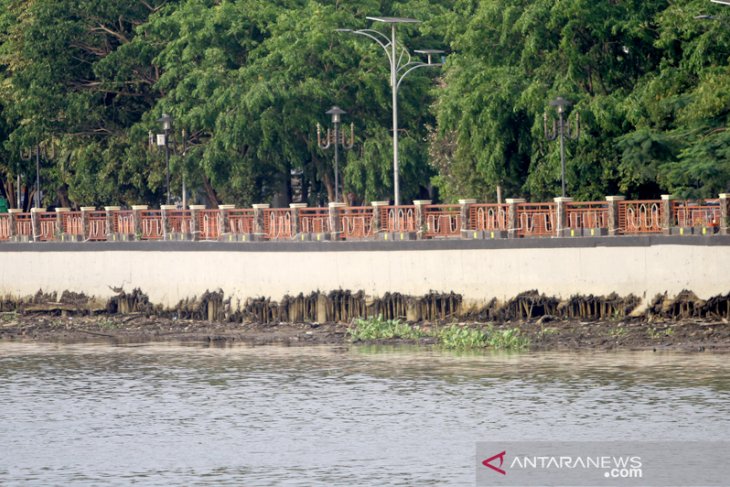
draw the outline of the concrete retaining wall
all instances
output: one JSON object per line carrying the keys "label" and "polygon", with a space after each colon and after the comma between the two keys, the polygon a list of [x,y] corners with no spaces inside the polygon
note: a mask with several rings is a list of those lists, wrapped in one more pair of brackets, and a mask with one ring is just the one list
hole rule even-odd
{"label": "concrete retaining wall", "polygon": [[646,299],[664,291],[672,295],[687,288],[704,298],[730,291],[730,237],[635,237],[490,241],[342,242],[306,244],[270,243],[197,243],[189,242],[69,244],[6,244],[0,252],[0,293],[18,297],[33,294],[40,289],[47,292],[69,290],[105,298],[116,294],[111,288],[141,288],[154,303],[172,306],[179,301],[219,288],[235,300],[263,296],[279,299],[285,295],[339,289],[361,290],[378,297],[389,291],[419,296],[432,291],[460,293],[466,303],[481,304],[492,298],[505,300],[531,288],[563,299],[574,294],[633,294]]}

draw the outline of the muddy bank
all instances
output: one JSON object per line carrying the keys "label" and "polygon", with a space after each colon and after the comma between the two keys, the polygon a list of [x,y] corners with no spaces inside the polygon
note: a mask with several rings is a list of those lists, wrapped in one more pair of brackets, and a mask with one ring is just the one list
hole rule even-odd
{"label": "muddy bank", "polygon": [[[452,325],[480,328],[488,323],[499,329],[516,328],[529,339],[530,348],[535,350],[628,349],[661,349],[730,351],[730,293],[703,300],[686,290],[676,296],[658,295],[640,309],[641,300],[633,295],[584,296],[578,295],[562,300],[534,291],[527,291],[503,303],[492,300],[480,307],[466,306],[460,294],[432,292],[421,297],[389,292],[380,297],[368,297],[362,292],[343,290],[286,296],[278,301],[263,297],[234,303],[220,291],[209,291],[200,296],[182,301],[172,308],[164,308],[151,302],[143,291],[116,289],[113,298],[102,300],[79,293],[65,292],[60,295],[39,291],[35,295],[19,299],[8,297],[0,299],[0,340],[33,340],[69,342],[104,341],[119,343],[136,343],[152,341],[183,341],[228,344],[349,344],[348,324],[362,318],[379,317],[407,322],[428,332],[429,337],[419,339],[419,344],[434,345],[440,327]],[[382,343],[412,343],[397,338]]]}
{"label": "muddy bank", "polygon": [[[140,313],[103,316],[59,316],[42,313],[5,313],[0,314],[0,341],[36,341],[69,343],[102,342],[114,344],[134,344],[152,342],[176,342],[199,343],[217,346],[278,344],[291,346],[324,344],[349,346],[353,344],[347,332],[349,324],[339,323],[282,323],[278,324],[215,322],[186,319],[157,318]],[[730,352],[730,325],[727,321],[699,320],[656,320],[651,323],[639,320],[605,321],[557,320],[548,317],[536,320],[506,322],[494,324],[496,330],[517,328],[530,342],[529,350],[650,350],[663,351]],[[426,346],[436,346],[436,339],[429,337],[416,341],[396,339],[374,341],[379,344],[418,344]],[[417,326],[426,331],[437,333],[445,324],[423,323]],[[483,323],[465,322],[458,325],[479,328]]]}

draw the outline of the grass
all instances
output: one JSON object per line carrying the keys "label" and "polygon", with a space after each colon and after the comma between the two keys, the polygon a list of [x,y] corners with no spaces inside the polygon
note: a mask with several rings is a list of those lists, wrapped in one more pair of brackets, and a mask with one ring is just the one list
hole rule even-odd
{"label": "grass", "polygon": [[660,339],[664,337],[671,337],[674,333],[674,329],[671,328],[659,329],[656,327],[652,326],[647,329],[647,335],[651,340],[656,340]]}
{"label": "grass", "polygon": [[99,328],[106,330],[111,330],[119,328],[119,324],[114,321],[110,319],[103,319],[105,320],[100,320],[98,323]]}
{"label": "grass", "polygon": [[9,312],[4,312],[0,313],[0,320],[5,323],[18,320],[17,319],[17,312],[13,311]]}
{"label": "grass", "polygon": [[468,350],[486,348],[498,350],[523,350],[529,347],[530,343],[529,338],[523,335],[518,328],[510,328],[497,330],[492,325],[482,328],[476,328],[453,325],[428,333],[417,327],[413,327],[398,320],[385,320],[381,317],[364,319],[357,319],[348,331],[351,341],[368,341],[397,338],[415,340],[425,337],[435,337],[442,348],[457,350]]}
{"label": "grass", "polygon": [[622,327],[615,327],[617,328],[613,328],[609,331],[609,335],[613,338],[616,339],[625,337],[628,335],[628,331],[626,328]]}

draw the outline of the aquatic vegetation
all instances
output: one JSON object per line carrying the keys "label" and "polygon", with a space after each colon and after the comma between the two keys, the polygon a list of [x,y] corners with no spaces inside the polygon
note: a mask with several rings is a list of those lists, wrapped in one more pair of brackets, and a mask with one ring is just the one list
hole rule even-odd
{"label": "aquatic vegetation", "polygon": [[347,331],[352,341],[366,341],[382,339],[393,339],[397,338],[414,340],[428,335],[418,327],[415,327],[399,320],[384,320],[381,316],[364,319],[356,319],[353,324]]}
{"label": "aquatic vegetation", "polygon": [[523,335],[518,328],[511,328],[500,330],[494,330],[490,328],[488,344],[489,343],[490,348],[501,350],[523,350],[528,348],[530,344],[530,341],[528,337]]}
{"label": "aquatic vegetation", "polygon": [[445,348],[452,349],[463,349],[484,348],[488,345],[489,337],[487,333],[481,329],[464,327],[456,325],[452,325],[439,331],[438,336],[440,344]]}
{"label": "aquatic vegetation", "polygon": [[444,348],[464,350],[464,349],[487,348],[498,350],[522,350],[528,348],[530,344],[529,338],[523,335],[518,328],[496,329],[491,324],[485,328],[475,328],[452,325],[441,330],[438,334],[439,342]]}

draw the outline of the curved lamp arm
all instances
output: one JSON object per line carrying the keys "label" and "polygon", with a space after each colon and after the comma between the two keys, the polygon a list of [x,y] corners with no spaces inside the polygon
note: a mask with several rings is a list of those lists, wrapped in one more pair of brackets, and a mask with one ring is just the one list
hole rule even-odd
{"label": "curved lamp arm", "polygon": [[[357,30],[343,29],[337,31],[342,32],[348,32],[353,34],[360,35],[367,37],[376,42],[385,52],[389,59],[392,64],[393,61],[390,51],[388,49],[391,43],[391,42],[385,35],[380,32],[373,29],[361,29]],[[380,38],[375,35],[373,34],[378,34]],[[383,43],[383,40],[388,41]]]}
{"label": "curved lamp arm", "polygon": [[404,69],[410,65],[411,67],[406,70],[399,78],[397,82],[396,89],[397,90],[405,77],[413,71],[420,68],[427,67],[437,67],[443,65],[440,63],[433,63],[429,64],[429,63],[418,62],[416,63],[409,63],[403,66]]}

